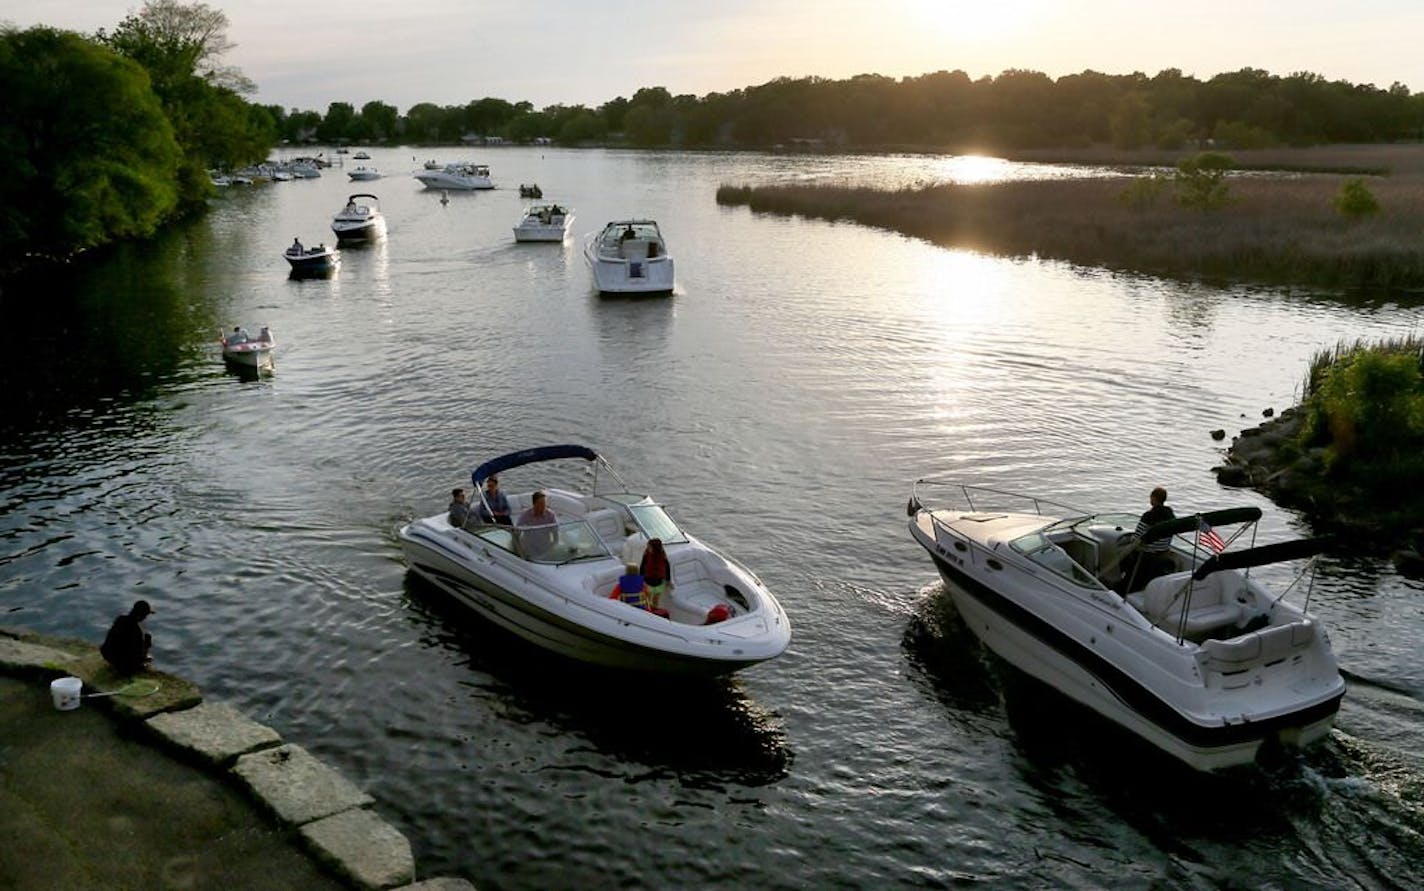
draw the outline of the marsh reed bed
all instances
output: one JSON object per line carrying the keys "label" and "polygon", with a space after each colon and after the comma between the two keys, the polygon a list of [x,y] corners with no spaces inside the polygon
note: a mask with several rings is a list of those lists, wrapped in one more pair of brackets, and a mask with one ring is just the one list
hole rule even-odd
{"label": "marsh reed bed", "polygon": [[835,185],[722,186],[716,194],[719,204],[748,206],[754,211],[851,221],[892,230],[944,245],[1014,256],[1033,256],[1181,278],[1279,283],[1382,290],[1424,290],[1424,176],[1367,177],[1363,180],[1380,205],[1379,213],[1352,219],[1338,211],[1334,203],[1347,175],[1254,174],[1229,175],[1227,202],[1208,211],[1178,204],[1171,183],[1148,177],[1108,177],[935,186],[894,191]]}

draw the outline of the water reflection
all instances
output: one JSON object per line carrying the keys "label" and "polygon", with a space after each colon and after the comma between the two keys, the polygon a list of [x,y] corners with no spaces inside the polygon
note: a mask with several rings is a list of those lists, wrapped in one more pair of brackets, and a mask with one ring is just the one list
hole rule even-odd
{"label": "water reflection", "polygon": [[408,571],[403,584],[413,620],[424,627],[426,645],[460,650],[469,658],[468,667],[498,680],[504,720],[546,724],[588,740],[593,757],[581,769],[628,777],[628,762],[673,775],[688,786],[762,786],[787,776],[793,758],[778,717],[748,699],[734,679],[672,679],[600,668],[568,660],[540,649],[469,612],[446,593]]}

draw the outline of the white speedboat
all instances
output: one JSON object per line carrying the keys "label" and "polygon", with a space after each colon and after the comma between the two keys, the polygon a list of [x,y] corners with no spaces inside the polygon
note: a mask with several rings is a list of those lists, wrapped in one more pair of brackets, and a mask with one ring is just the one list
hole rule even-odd
{"label": "white speedboat", "polygon": [[351,181],[368,181],[380,179],[382,175],[374,168],[370,168],[363,166],[359,166],[347,173]]}
{"label": "white speedboat", "polygon": [[430,189],[468,190],[486,190],[494,188],[488,165],[458,162],[449,164],[437,169],[425,169],[415,173],[414,177]]}
{"label": "white speedboat", "polygon": [[[790,643],[790,624],[782,607],[753,573],[684,532],[652,497],[627,491],[627,485],[598,453],[576,444],[530,448],[487,461],[471,474],[479,499],[463,527],[453,527],[446,513],[411,521],[397,532],[411,569],[483,617],[537,645],[567,657],[599,665],[664,674],[721,675],[777,657]],[[508,495],[514,526],[482,522],[488,506],[482,486],[488,477],[534,464],[538,470],[520,472],[522,477],[549,477],[571,461],[584,463],[572,477],[592,478],[585,488],[542,487],[557,525],[531,525],[519,515],[532,504],[532,490]],[[672,579],[659,604],[666,616],[611,597],[629,562],[637,564],[647,541],[662,539]]]}
{"label": "white speedboat", "polygon": [[656,222],[648,219],[630,219],[609,222],[602,230],[589,238],[584,249],[585,258],[591,267],[595,282],[600,292],[614,294],[646,294],[671,293],[674,287],[674,264]]}
{"label": "white speedboat", "polygon": [[340,266],[341,259],[339,250],[333,246],[328,246],[323,243],[313,247],[304,247],[297,241],[282,254],[289,264],[293,276],[328,274]]}
{"label": "white speedboat", "polygon": [[[1252,578],[1250,568],[1307,557],[1321,550],[1316,541],[1292,541],[1233,551],[1224,548],[1254,531],[1261,511],[1253,507],[1222,510],[1163,522],[1136,536],[1137,514],[1087,514],[1039,499],[931,480],[920,480],[908,505],[910,535],[930,554],[965,624],[998,656],[1197,769],[1206,771],[1253,762],[1264,746],[1301,748],[1327,735],[1345,690],[1326,632],[1304,606],[1296,607]],[[1160,574],[1143,585],[1133,569],[1142,543],[1169,541]],[[952,491],[955,507],[929,506],[923,498]],[[1236,530],[1227,541],[1211,537],[1218,530]],[[992,509],[1014,500],[1017,510]]]}
{"label": "white speedboat", "polygon": [[264,325],[256,338],[250,337],[245,330],[239,327],[232,332],[221,335],[220,340],[223,359],[226,364],[242,369],[260,370],[269,370],[274,366],[273,355],[275,343],[269,328]]}
{"label": "white speedboat", "polygon": [[513,228],[514,235],[516,242],[563,242],[574,219],[573,209],[557,204],[542,203],[531,205],[525,209],[521,222]]}
{"label": "white speedboat", "polygon": [[380,239],[385,236],[387,229],[385,218],[379,209],[377,196],[367,193],[357,193],[349,196],[347,204],[333,218],[332,229],[339,241],[368,241]]}
{"label": "white speedboat", "polygon": [[361,150],[352,155],[353,159],[362,160],[368,160],[372,157],[366,151]]}

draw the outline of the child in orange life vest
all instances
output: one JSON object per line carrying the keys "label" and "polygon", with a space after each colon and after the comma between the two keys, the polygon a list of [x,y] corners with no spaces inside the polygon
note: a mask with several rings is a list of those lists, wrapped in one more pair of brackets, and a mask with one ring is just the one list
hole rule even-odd
{"label": "child in orange life vest", "polygon": [[657,606],[657,596],[647,585],[637,566],[627,563],[625,573],[615,584],[610,595],[610,599],[616,599],[666,618],[670,617],[667,611]]}

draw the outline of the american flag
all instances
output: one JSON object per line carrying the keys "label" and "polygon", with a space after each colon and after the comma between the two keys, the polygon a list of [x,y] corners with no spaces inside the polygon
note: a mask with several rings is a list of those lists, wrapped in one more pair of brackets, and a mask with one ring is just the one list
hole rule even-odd
{"label": "american flag", "polygon": [[1198,547],[1203,545],[1209,548],[1215,553],[1221,553],[1225,548],[1225,543],[1219,535],[1205,520],[1201,518],[1198,530],[1197,537]]}

